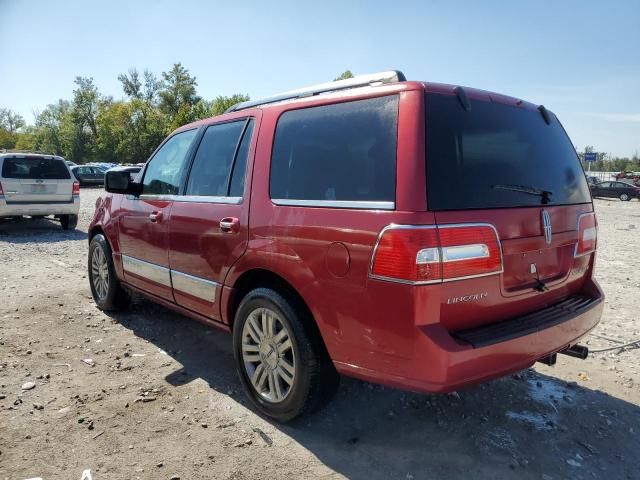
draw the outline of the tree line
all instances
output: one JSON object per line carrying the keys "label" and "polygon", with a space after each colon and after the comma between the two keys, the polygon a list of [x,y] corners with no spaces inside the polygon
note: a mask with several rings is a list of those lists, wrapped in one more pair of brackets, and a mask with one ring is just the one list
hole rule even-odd
{"label": "tree line", "polygon": [[197,79],[179,62],[159,77],[147,70],[141,73],[134,68],[118,76],[126,99],[120,100],[100,93],[92,77],[75,77],[72,99],[61,99],[35,114],[34,125],[27,125],[23,117],[7,108],[0,108],[0,149],[40,152],[59,155],[77,163],[95,162],[134,163],[144,162],[166,135],[176,128],[190,122],[220,114],[233,104],[248,100],[250,96],[243,94],[216,97],[208,101],[197,94]]}
{"label": "tree line", "polygon": [[582,152],[578,153],[581,163],[586,171],[589,167],[589,163],[591,171],[619,172],[626,171],[631,171],[636,172],[640,171],[640,157],[637,151],[630,157],[622,157],[612,156],[606,153],[600,152],[597,153],[597,160],[592,162],[586,162],[584,158],[585,153],[592,153],[596,151],[593,146],[586,146]]}

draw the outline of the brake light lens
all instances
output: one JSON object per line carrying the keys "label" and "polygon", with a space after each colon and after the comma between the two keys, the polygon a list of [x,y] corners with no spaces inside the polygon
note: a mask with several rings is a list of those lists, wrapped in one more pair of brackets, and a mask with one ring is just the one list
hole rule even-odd
{"label": "brake light lens", "polygon": [[2,184],[0,181],[0,195],[4,195]]}
{"label": "brake light lens", "polygon": [[78,181],[74,181],[73,184],[73,189],[72,193],[74,196],[79,195],[80,195],[80,185]]}
{"label": "brake light lens", "polygon": [[486,224],[461,224],[428,227],[392,225],[384,229],[380,236],[372,258],[371,269],[371,277],[410,283],[435,283],[477,276],[491,275],[501,273],[503,268],[501,251],[497,233],[493,226]]}
{"label": "brake light lens", "polygon": [[597,221],[594,213],[588,213],[580,216],[578,220],[578,224],[577,228],[578,232],[578,241],[575,248],[574,256],[577,257],[589,254],[595,251],[597,243]]}

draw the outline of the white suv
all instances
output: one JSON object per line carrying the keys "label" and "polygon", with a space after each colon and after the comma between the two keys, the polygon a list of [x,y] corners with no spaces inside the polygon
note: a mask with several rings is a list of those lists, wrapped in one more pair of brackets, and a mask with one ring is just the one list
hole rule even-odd
{"label": "white suv", "polygon": [[74,229],[77,225],[80,202],[80,192],[79,183],[75,180],[63,158],[57,156],[28,153],[5,153],[0,155],[0,218],[25,216],[38,217],[52,215],[59,219],[64,230]]}

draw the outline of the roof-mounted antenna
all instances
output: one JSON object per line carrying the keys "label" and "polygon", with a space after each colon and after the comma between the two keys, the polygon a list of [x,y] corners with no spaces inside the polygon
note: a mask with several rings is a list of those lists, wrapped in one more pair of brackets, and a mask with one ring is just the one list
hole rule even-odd
{"label": "roof-mounted antenna", "polygon": [[365,86],[393,83],[406,81],[406,78],[402,72],[395,70],[391,70],[382,72],[357,76],[348,79],[323,83],[289,91],[262,99],[243,102],[234,105],[224,112],[228,113],[267,104],[293,99],[312,96],[324,93]]}
{"label": "roof-mounted antenna", "polygon": [[471,105],[469,100],[463,87],[459,86],[458,86],[454,88],[454,91],[457,97],[465,111],[467,111],[471,110]]}
{"label": "roof-mounted antenna", "polygon": [[548,111],[544,106],[545,105],[541,105],[537,107],[542,116],[545,122],[545,123],[549,125],[551,123],[551,119],[550,115]]}

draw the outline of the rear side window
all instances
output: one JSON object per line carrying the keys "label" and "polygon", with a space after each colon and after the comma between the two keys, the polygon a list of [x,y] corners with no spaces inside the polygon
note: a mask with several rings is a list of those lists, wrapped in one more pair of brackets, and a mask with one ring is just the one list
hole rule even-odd
{"label": "rear side window", "polygon": [[328,201],[380,201],[393,202],[395,198],[398,96],[383,97],[288,111],[280,117],[276,129],[271,163],[270,194],[274,200],[282,199]]}
{"label": "rear side window", "polygon": [[428,206],[430,210],[446,210],[538,206],[542,204],[559,205],[586,203],[592,201],[583,171],[571,142],[556,117],[550,113],[550,124],[546,124],[540,112],[503,104],[470,99],[471,110],[464,110],[456,96],[426,93],[426,141]]}
{"label": "rear side window", "polygon": [[244,185],[244,178],[246,166],[246,160],[253,122],[245,120],[214,125],[207,128],[196,153],[187,186],[186,194],[197,196],[242,196]]}
{"label": "rear side window", "polygon": [[13,158],[9,157],[4,159],[2,170],[2,177],[6,178],[21,179],[71,179],[70,174],[66,166],[62,160],[37,157]]}

